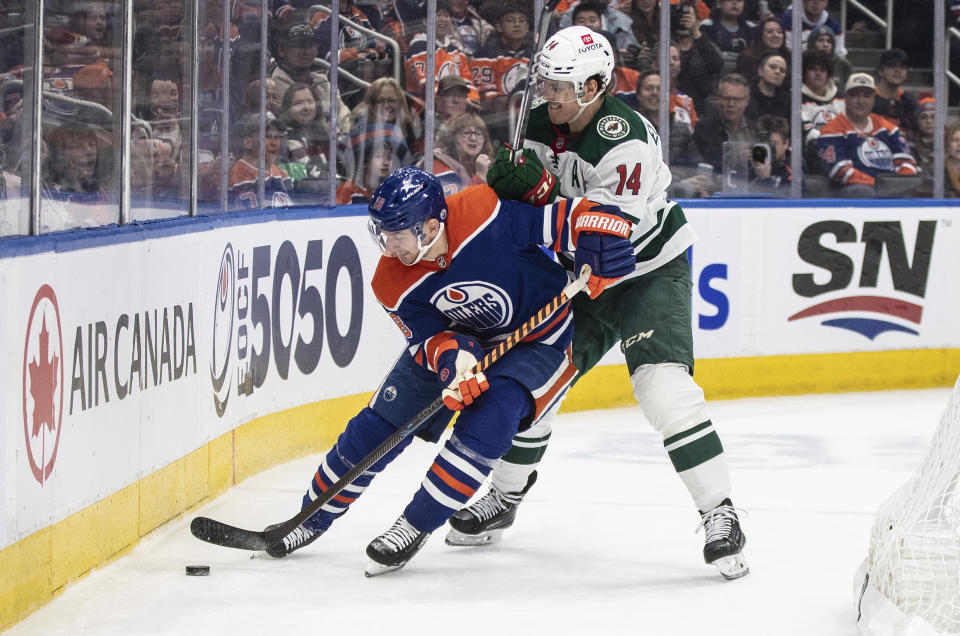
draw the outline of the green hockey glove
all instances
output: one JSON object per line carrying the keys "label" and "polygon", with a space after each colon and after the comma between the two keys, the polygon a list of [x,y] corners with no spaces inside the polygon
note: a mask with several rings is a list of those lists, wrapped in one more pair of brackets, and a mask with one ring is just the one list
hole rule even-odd
{"label": "green hockey glove", "polygon": [[530,149],[523,149],[520,164],[514,164],[514,151],[507,146],[499,148],[494,162],[487,171],[487,182],[501,198],[522,201],[535,205],[545,205],[553,202],[557,195],[559,188],[557,177],[545,169],[534,151]]}

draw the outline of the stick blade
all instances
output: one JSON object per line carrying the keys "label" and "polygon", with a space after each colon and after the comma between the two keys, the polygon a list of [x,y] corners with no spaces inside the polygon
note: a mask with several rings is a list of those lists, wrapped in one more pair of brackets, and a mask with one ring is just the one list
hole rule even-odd
{"label": "stick blade", "polygon": [[264,551],[272,545],[263,532],[252,531],[239,528],[205,517],[197,517],[192,520],[190,527],[191,533],[197,538],[205,542],[220,546],[251,551]]}

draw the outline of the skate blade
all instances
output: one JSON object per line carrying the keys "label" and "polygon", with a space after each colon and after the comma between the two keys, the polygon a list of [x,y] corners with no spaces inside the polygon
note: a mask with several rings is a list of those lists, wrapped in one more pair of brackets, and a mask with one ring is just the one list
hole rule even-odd
{"label": "skate blade", "polygon": [[722,576],[728,580],[734,580],[743,577],[749,573],[749,568],[745,561],[742,552],[737,554],[721,558],[714,562],[714,564]]}
{"label": "skate blade", "polygon": [[502,529],[485,532],[478,534],[466,534],[451,528],[445,538],[445,543],[450,546],[467,547],[474,547],[494,544],[499,542],[503,533]]}
{"label": "skate blade", "polygon": [[365,577],[370,578],[392,572],[400,569],[404,567],[406,563],[405,562],[399,565],[384,565],[370,559],[364,573]]}

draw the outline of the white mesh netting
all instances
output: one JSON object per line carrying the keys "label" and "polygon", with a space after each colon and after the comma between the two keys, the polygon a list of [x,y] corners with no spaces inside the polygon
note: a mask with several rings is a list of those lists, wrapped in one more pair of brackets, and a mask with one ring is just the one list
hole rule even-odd
{"label": "white mesh netting", "polygon": [[958,380],[923,462],[918,471],[881,506],[873,525],[867,565],[870,583],[907,617],[919,617],[940,633],[960,633],[960,476],[960,380]]}

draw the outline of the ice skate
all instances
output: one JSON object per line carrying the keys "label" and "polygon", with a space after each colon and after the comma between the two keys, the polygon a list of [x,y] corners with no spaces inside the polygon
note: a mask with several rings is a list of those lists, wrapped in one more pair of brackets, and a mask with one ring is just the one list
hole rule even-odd
{"label": "ice skate", "polygon": [[401,515],[390,529],[374,539],[366,548],[366,554],[371,559],[365,571],[365,576],[370,577],[376,576],[400,569],[419,551],[429,537],[431,533],[418,531]]}
{"label": "ice skate", "polygon": [[[295,551],[308,545],[320,537],[324,533],[314,531],[301,524],[284,537],[283,539],[266,550],[267,555],[276,558],[283,558]],[[283,524],[274,524],[264,529],[265,533],[278,527]]]}
{"label": "ice skate", "polygon": [[446,545],[459,546],[476,546],[492,544],[499,541],[504,530],[512,525],[516,517],[518,507],[524,496],[536,481],[537,471],[532,472],[524,489],[517,493],[504,493],[491,483],[488,493],[469,506],[456,512],[449,520],[451,528],[445,539]]}
{"label": "ice skate", "polygon": [[728,497],[722,501],[720,505],[706,512],[701,512],[701,523],[697,530],[703,526],[705,533],[705,545],[703,551],[705,563],[715,565],[724,578],[731,580],[739,578],[749,573],[749,568],[745,562],[742,550],[746,543],[746,538],[741,529],[736,510],[731,501]]}

